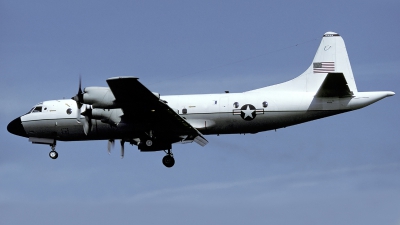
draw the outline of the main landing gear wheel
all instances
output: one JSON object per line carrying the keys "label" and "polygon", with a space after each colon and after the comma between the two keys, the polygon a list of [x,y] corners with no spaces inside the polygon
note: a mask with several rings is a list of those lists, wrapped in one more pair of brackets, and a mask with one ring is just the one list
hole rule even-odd
{"label": "main landing gear wheel", "polygon": [[169,168],[173,166],[175,163],[175,162],[174,158],[170,155],[169,154],[165,156],[164,156],[162,160],[162,161],[164,165],[165,166]]}
{"label": "main landing gear wheel", "polygon": [[52,150],[52,152],[51,150],[49,154],[50,158],[55,159],[59,158],[58,157],[58,153],[57,152]]}
{"label": "main landing gear wheel", "polygon": [[149,147],[153,145],[153,141],[150,139],[146,141],[145,144]]}

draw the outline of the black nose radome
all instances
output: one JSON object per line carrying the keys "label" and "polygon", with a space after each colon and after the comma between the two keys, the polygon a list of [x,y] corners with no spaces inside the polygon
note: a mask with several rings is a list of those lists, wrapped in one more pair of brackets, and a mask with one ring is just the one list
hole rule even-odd
{"label": "black nose radome", "polygon": [[12,134],[24,137],[28,137],[22,125],[22,123],[20,117],[18,117],[9,123],[7,127],[8,132],[12,133]]}

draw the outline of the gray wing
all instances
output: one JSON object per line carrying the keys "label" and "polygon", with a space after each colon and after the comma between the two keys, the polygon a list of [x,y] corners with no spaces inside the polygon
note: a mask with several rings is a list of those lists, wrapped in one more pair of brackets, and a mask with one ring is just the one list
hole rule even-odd
{"label": "gray wing", "polygon": [[160,99],[159,95],[148,90],[144,85],[140,83],[136,77],[116,77],[107,79],[107,82],[113,94],[118,105],[120,105],[124,113],[124,119],[135,124],[139,124],[157,132],[157,135],[161,135],[165,138],[171,140],[171,143],[177,140],[184,141],[193,141],[202,146],[206,145],[208,142],[198,130],[193,127],[183,118],[166,104],[166,102]]}

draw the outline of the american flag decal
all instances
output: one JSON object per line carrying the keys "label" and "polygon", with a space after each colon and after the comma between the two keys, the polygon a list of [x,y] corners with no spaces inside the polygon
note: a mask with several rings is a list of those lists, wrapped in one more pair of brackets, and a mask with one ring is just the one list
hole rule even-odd
{"label": "american flag decal", "polygon": [[316,73],[325,73],[334,72],[335,70],[335,63],[333,62],[316,62],[314,63],[313,64],[313,72]]}

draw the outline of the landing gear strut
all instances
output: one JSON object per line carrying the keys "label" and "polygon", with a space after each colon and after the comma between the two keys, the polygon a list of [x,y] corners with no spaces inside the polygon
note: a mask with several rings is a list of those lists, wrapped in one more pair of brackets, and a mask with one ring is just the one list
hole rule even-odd
{"label": "landing gear strut", "polygon": [[175,159],[174,161],[173,155],[170,149],[166,152],[167,154],[167,155],[163,157],[162,161],[164,165],[165,166],[169,168],[173,166],[175,163]]}
{"label": "landing gear strut", "polygon": [[55,143],[50,145],[51,146],[51,150],[49,154],[50,158],[55,159],[59,158],[58,157],[58,154],[55,150],[55,148],[56,144]]}

